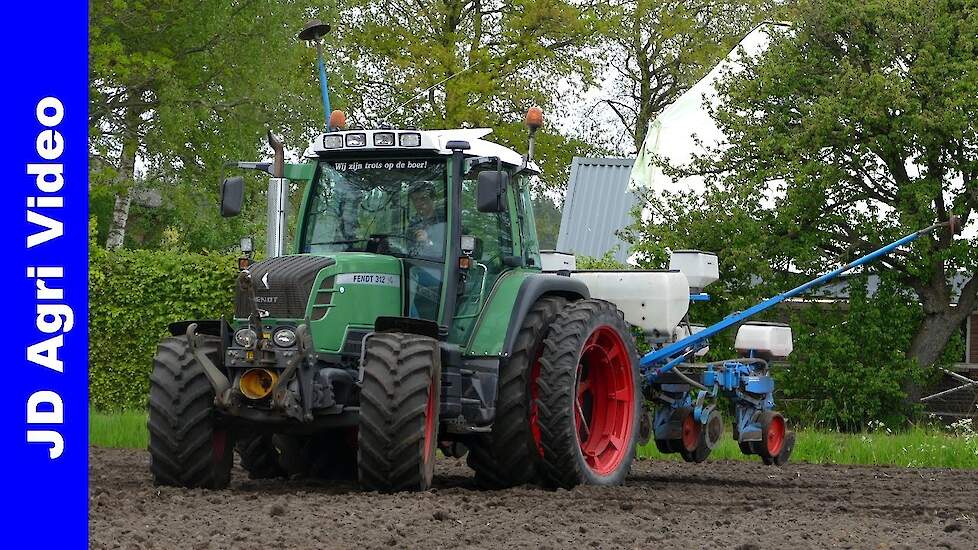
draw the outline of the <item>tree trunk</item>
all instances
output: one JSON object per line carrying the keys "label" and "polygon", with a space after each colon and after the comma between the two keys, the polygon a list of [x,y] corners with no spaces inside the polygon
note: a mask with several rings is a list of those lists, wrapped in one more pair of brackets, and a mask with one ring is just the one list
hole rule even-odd
{"label": "tree trunk", "polygon": [[106,248],[110,250],[117,250],[123,246],[132,198],[133,192],[132,183],[125,191],[117,194],[115,198],[112,219],[106,242]]}
{"label": "tree trunk", "polygon": [[948,306],[948,310],[944,313],[933,315],[926,315],[915,333],[908,351],[908,356],[916,361],[922,367],[930,367],[937,363],[954,333],[958,330],[966,315],[962,315],[956,309]]}
{"label": "tree trunk", "polygon": [[920,367],[929,368],[939,361],[950,339],[975,307],[975,289],[977,282],[971,279],[960,291],[956,306],[952,306],[952,297],[943,262],[938,262],[932,267],[930,278],[925,284],[915,285],[915,289],[921,301],[924,317],[913,336],[907,357],[915,360]]}
{"label": "tree trunk", "polygon": [[133,194],[136,157],[139,149],[138,134],[139,114],[130,109],[125,116],[126,126],[124,132],[125,136],[119,158],[116,177],[116,183],[122,190],[117,193],[115,199],[112,218],[106,242],[106,249],[115,250],[123,247]]}

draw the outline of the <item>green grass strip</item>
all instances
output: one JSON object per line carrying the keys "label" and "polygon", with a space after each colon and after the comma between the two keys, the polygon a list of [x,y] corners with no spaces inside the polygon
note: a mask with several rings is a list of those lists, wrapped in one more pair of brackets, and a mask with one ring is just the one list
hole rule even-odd
{"label": "green grass strip", "polygon": [[[961,468],[978,468],[978,438],[973,434],[956,435],[938,431],[918,428],[906,432],[849,434],[806,430],[798,433],[791,461],[821,464],[882,465],[906,467]],[[761,461],[759,457],[742,455],[735,441],[727,434],[710,456],[710,460],[724,459]],[[669,460],[682,460],[678,454],[663,455],[656,450],[653,443],[639,449],[639,457]]]}
{"label": "green grass strip", "polygon": [[91,410],[89,414],[89,435],[90,445],[95,446],[117,448],[147,448],[148,442],[147,415],[145,411],[132,411],[105,413]]}
{"label": "green grass strip", "polygon": [[[904,467],[964,468],[978,469],[978,435],[971,431],[956,435],[932,429],[917,428],[909,431],[892,433],[882,432],[852,434],[807,430],[798,433],[796,445],[791,460],[795,462],[862,465],[886,465]],[[146,448],[148,440],[145,411],[106,413],[90,411],[90,443],[95,446],[118,448]],[[731,439],[728,432],[710,456],[710,460],[726,459],[759,461],[759,457],[742,455],[736,443]],[[652,443],[639,449],[639,457],[669,460],[682,460],[677,454],[661,455]]]}

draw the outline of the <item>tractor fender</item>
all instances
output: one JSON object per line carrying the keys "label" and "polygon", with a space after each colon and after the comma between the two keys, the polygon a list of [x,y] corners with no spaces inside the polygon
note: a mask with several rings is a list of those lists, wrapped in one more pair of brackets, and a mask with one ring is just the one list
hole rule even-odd
{"label": "tractor fender", "polygon": [[544,296],[551,295],[561,296],[571,300],[590,299],[590,293],[586,284],[579,280],[566,276],[551,274],[533,274],[524,279],[518,291],[502,348],[502,356],[507,357],[511,354],[516,338],[527,314],[536,302]]}

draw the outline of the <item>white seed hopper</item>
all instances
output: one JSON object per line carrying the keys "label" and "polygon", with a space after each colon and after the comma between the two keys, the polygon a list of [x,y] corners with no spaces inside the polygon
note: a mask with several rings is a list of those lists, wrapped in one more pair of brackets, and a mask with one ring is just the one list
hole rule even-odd
{"label": "white seed hopper", "polygon": [[656,337],[666,337],[671,336],[688,311],[690,286],[685,275],[678,271],[576,271],[571,273],[571,277],[582,281],[588,286],[591,297],[612,302],[623,312],[626,322],[639,327],[647,334]]}
{"label": "white seed hopper", "polygon": [[717,254],[695,250],[675,250],[670,254],[670,269],[682,271],[686,276],[690,287],[695,290],[701,290],[719,279],[718,262]]}
{"label": "white seed hopper", "polygon": [[792,333],[789,325],[779,323],[761,322],[747,322],[740,326],[735,341],[735,350],[744,356],[752,355],[767,360],[784,359],[793,351]]}

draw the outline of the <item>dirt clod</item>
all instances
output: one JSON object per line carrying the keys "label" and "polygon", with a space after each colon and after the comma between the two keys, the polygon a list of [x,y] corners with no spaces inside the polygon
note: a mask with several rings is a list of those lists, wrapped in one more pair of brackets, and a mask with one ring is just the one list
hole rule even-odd
{"label": "dirt clod", "polygon": [[269,516],[274,517],[283,515],[285,512],[285,508],[280,504],[276,503],[268,506],[266,509]]}

